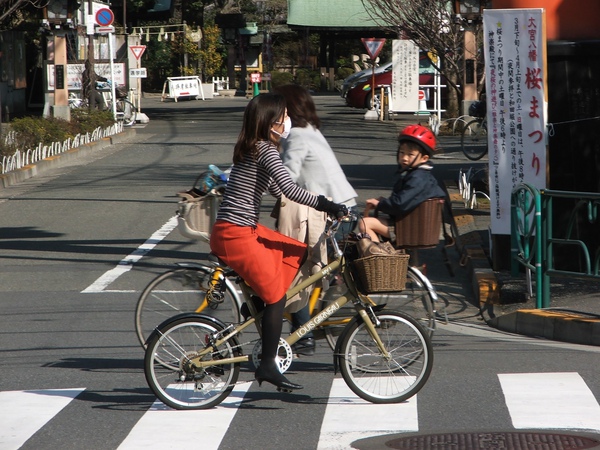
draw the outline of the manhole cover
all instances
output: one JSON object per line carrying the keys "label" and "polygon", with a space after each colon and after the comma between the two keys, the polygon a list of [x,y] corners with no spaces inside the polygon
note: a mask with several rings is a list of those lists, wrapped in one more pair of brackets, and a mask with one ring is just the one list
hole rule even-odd
{"label": "manhole cover", "polygon": [[391,440],[386,442],[386,447],[394,449],[421,450],[494,450],[498,449],[507,450],[565,450],[590,449],[600,445],[600,440],[579,436],[563,434],[526,432],[480,432],[478,433],[453,433],[406,437]]}

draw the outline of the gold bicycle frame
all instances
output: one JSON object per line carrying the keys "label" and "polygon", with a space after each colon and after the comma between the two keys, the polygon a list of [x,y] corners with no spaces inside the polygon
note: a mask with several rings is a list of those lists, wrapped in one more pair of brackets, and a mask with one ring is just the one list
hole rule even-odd
{"label": "gold bicycle frame", "polygon": [[[362,303],[373,303],[369,298],[359,293],[348,271],[343,270],[342,274],[348,290],[342,295],[328,305],[320,312],[288,336],[285,340],[290,346],[297,342],[303,335],[319,326],[334,313],[349,302],[352,302],[382,354],[387,360],[391,357],[385,348],[369,316]],[[200,352],[188,361],[197,368],[243,362],[249,361],[249,354],[236,357],[203,361],[202,358],[237,334],[256,322],[262,313],[257,314],[251,301],[247,303],[252,313],[252,317],[243,323],[237,326],[230,332]],[[338,258],[317,272],[287,291],[286,296],[290,298],[309,286],[315,283],[331,273],[342,265],[343,255]],[[246,300],[251,298],[251,288],[243,281],[240,285]]]}

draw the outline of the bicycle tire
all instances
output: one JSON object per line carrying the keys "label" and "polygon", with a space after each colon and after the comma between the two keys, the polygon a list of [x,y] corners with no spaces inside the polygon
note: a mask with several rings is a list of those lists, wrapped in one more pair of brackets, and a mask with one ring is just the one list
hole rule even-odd
{"label": "bicycle tire", "polygon": [[[431,338],[436,328],[436,310],[434,302],[434,297],[427,286],[419,277],[415,272],[416,269],[409,267],[407,273],[407,278],[404,290],[400,291],[383,293],[369,294],[369,297],[377,304],[386,304],[386,309],[401,311],[418,320]],[[331,349],[335,350],[337,340],[346,325],[345,323],[338,325],[329,325],[323,327],[324,336]],[[350,303],[348,308],[344,307],[340,312],[336,312],[329,320],[334,320],[345,314],[349,317],[354,315],[355,311]]]}
{"label": "bicycle tire", "polygon": [[117,112],[119,118],[122,118],[124,126],[130,126],[135,124],[137,112],[135,107],[129,100],[123,99],[118,99],[116,105]]}
{"label": "bicycle tire", "polygon": [[[198,368],[190,363],[190,359],[209,346],[213,345],[215,338],[223,329],[222,325],[199,315],[189,315],[185,317],[176,317],[160,326],[149,340],[144,359],[144,370],[147,383],[157,398],[169,407],[180,410],[208,409],[221,403],[232,391],[239,376],[240,363],[232,363]],[[238,341],[233,337],[203,357],[203,361],[234,357],[240,355]]]}
{"label": "bicycle tire", "polygon": [[433,351],[430,337],[416,320],[406,314],[394,311],[381,311],[376,313],[379,324],[374,324],[385,349],[389,354],[389,359],[382,355],[376,343],[362,319],[353,320],[340,337],[341,341],[336,357],[343,378],[350,389],[361,398],[372,403],[399,403],[415,395],[425,384],[430,376],[433,365]]}
{"label": "bicycle tire", "polygon": [[146,287],[141,294],[136,306],[135,317],[135,326],[136,334],[141,345],[145,348],[147,340],[156,326],[165,320],[180,313],[189,312],[196,312],[213,316],[225,323],[240,323],[240,308],[230,285],[226,284],[225,296],[223,302],[209,305],[205,302],[206,293],[208,289],[213,270],[207,267],[195,267],[193,268],[180,268],[168,271],[154,278]]}
{"label": "bicycle tire", "polygon": [[484,120],[480,119],[473,119],[464,126],[461,137],[461,148],[464,155],[470,160],[476,161],[482,158],[488,151],[488,144],[487,127]]}

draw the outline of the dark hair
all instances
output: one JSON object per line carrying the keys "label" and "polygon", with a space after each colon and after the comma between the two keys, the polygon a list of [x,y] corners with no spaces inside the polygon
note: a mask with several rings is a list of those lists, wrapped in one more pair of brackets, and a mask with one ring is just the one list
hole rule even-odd
{"label": "dark hair", "polygon": [[270,141],[276,144],[278,143],[271,138],[271,129],[273,125],[277,120],[281,119],[285,112],[286,104],[284,97],[278,94],[265,93],[254,97],[248,104],[244,112],[243,123],[237,142],[234,148],[233,163],[239,163],[247,156],[255,157],[257,152],[256,144],[260,141]]}
{"label": "dark hair", "polygon": [[321,122],[317,115],[314,102],[308,90],[301,86],[293,84],[289,84],[274,88],[275,92],[284,96],[287,104],[287,112],[292,121],[292,126],[297,127],[305,127],[310,124],[317,128],[320,128]]}

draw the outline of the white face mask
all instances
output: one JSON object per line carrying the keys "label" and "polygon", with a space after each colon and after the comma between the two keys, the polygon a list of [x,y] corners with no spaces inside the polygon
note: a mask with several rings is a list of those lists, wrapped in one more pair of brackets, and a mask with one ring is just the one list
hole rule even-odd
{"label": "white face mask", "polygon": [[283,126],[284,124],[284,129],[282,133],[277,132],[276,130],[271,130],[276,134],[280,136],[280,137],[284,139],[288,137],[291,129],[292,128],[292,124],[291,120],[288,116],[284,121]]}

